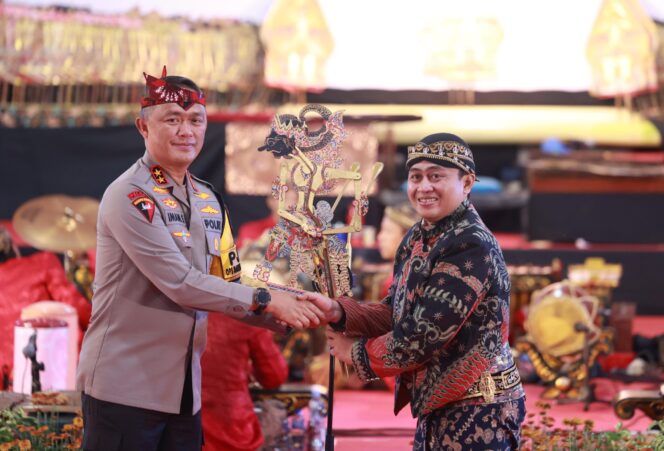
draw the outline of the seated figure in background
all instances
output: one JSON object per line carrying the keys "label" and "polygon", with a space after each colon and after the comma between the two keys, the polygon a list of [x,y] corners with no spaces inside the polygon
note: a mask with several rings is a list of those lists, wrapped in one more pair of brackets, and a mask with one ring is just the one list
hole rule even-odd
{"label": "seated figure in background", "polygon": [[202,359],[203,376],[202,385],[203,423],[205,450],[246,451],[259,449],[263,445],[264,439],[249,391],[249,382],[252,377],[264,388],[269,389],[277,388],[286,381],[288,374],[288,366],[273,338],[273,334],[267,330],[250,326],[218,313],[210,313],[208,319],[208,334],[207,347]]}
{"label": "seated figure in background", "polygon": [[12,239],[10,232],[6,229],[0,225],[0,262],[6,261],[12,258],[19,257],[20,253],[18,248]]}
{"label": "seated figure in background", "polygon": [[[266,205],[270,211],[269,216],[244,223],[239,227],[237,244],[243,263],[243,272],[249,276],[253,273],[253,265],[246,265],[247,261],[262,260],[270,240],[270,232],[279,219],[279,199],[271,195],[265,198]],[[284,204],[285,208],[294,208],[297,202],[297,193],[295,189],[290,189],[284,192]],[[282,277],[283,280],[275,281],[277,283],[285,283],[285,279]],[[289,268],[285,267],[283,271],[287,272]],[[252,267],[251,271],[246,270],[250,266]]]}
{"label": "seated figure in background", "polygon": [[[377,242],[379,251],[382,259],[393,263],[400,243],[408,231],[419,219],[418,215],[408,202],[404,202],[399,204],[386,207],[383,218],[380,225],[380,230],[377,236]],[[393,280],[393,274],[390,273],[390,276],[386,279],[380,292],[380,299],[384,298]]]}
{"label": "seated figure in background", "polygon": [[270,211],[270,215],[263,218],[247,222],[239,226],[237,243],[238,249],[241,249],[247,245],[261,238],[264,233],[272,229],[276,224],[279,217],[278,212],[278,200],[271,196],[267,196],[266,199],[266,203]]}

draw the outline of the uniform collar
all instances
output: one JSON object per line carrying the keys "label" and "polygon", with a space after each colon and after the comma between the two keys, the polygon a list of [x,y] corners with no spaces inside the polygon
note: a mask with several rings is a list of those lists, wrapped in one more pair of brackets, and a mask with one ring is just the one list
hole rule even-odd
{"label": "uniform collar", "polygon": [[[177,184],[170,174],[153,160],[150,156],[147,150],[146,150],[141,160],[147,167],[153,182],[160,188],[171,188]],[[184,185],[189,184],[195,193],[199,192],[193,181],[190,173],[187,170],[185,174]]]}

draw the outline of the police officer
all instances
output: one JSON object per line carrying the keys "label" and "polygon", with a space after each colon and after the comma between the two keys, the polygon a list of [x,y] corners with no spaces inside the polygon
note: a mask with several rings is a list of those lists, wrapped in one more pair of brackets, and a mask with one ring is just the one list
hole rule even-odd
{"label": "police officer", "polygon": [[78,388],[81,392],[85,425],[83,449],[90,450],[199,450],[202,445],[201,418],[201,377],[200,358],[206,345],[207,311],[218,311],[235,318],[266,327],[278,327],[277,320],[299,328],[317,324],[321,312],[308,302],[297,301],[292,295],[231,283],[240,277],[240,266],[225,205],[210,184],[192,176],[187,169],[201,151],[207,124],[204,94],[195,83],[185,77],[167,76],[165,66],[160,79],[145,74],[147,89],[136,125],[145,142],[146,154],[109,186],[102,198],[98,217],[97,265],[91,322],[83,341],[77,378]]}

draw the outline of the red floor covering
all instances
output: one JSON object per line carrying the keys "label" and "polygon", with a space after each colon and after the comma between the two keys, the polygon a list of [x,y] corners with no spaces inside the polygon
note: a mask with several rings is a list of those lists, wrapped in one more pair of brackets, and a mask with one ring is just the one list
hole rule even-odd
{"label": "red floor covering", "polygon": [[[416,422],[411,416],[408,407],[395,417],[392,412],[393,395],[386,391],[367,391],[339,391],[335,393],[334,411],[335,451],[379,450],[384,451],[408,450],[412,448],[412,438]],[[556,419],[556,427],[563,427],[562,420],[571,418],[590,419],[595,422],[595,430],[612,430],[621,420],[615,416],[611,405],[599,402],[591,404],[588,412],[583,412],[583,403],[578,403],[559,405],[552,401],[551,415]],[[611,400],[620,389],[657,389],[658,385],[654,383],[640,383],[624,384],[606,379],[595,379],[597,397],[602,400]],[[622,423],[630,430],[639,431],[646,430],[652,421],[638,410],[633,418]],[[535,404],[544,388],[537,385],[526,385],[527,411],[538,412]]]}

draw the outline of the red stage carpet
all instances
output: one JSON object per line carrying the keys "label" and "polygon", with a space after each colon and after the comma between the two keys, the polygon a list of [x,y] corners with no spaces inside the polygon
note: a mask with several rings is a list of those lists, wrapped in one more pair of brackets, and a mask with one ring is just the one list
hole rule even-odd
{"label": "red stage carpet", "polygon": [[[379,450],[383,451],[408,450],[412,448],[411,442],[416,422],[411,416],[407,407],[395,417],[392,412],[393,393],[385,391],[366,391],[339,391],[335,393],[334,419],[335,441],[335,451]],[[556,427],[564,427],[561,420],[575,418],[594,420],[596,430],[612,430],[620,421],[613,412],[612,406],[606,403],[592,403],[588,412],[584,412],[582,403],[561,405],[551,402],[552,406],[549,414],[556,419]],[[620,389],[657,389],[658,384],[635,383],[627,385],[605,379],[594,379],[597,385],[596,396],[602,400],[611,400]],[[644,431],[652,421],[638,410],[632,419],[624,422],[624,426],[631,430]],[[540,410],[534,406],[544,388],[536,385],[526,385],[528,412],[536,413]]]}

